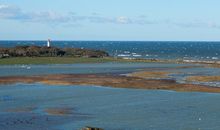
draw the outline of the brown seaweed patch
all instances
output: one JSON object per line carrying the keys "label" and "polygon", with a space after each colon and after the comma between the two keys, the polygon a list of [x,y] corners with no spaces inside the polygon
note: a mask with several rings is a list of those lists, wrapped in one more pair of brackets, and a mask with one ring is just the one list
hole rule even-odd
{"label": "brown seaweed patch", "polygon": [[[18,82],[29,83],[29,81],[35,82],[39,82],[51,85],[59,84],[60,85],[85,85],[104,86],[120,88],[126,88],[147,89],[156,89],[169,90],[182,91],[186,91],[209,92],[220,93],[220,88],[218,87],[212,87],[203,85],[187,84],[180,84],[175,81],[176,80],[168,79],[149,79],[140,77],[128,76],[104,74],[59,74],[61,75],[56,75],[36,76],[32,76],[26,77],[22,76],[14,77],[0,77],[0,84],[12,84]],[[62,110],[58,109],[52,109],[50,110],[55,111],[57,110],[57,113],[62,113]],[[167,74],[165,73],[158,73],[154,75],[156,75],[163,74]],[[69,110],[67,109],[63,109],[67,111]]]}
{"label": "brown seaweed patch", "polygon": [[62,116],[69,115],[73,114],[73,109],[71,108],[61,108],[57,107],[59,108],[48,108],[44,110],[47,114],[51,115],[55,115]]}
{"label": "brown seaweed patch", "polygon": [[190,76],[189,78],[188,76],[186,80],[189,81],[205,82],[219,82],[220,80],[220,76]]}
{"label": "brown seaweed patch", "polygon": [[127,75],[133,77],[148,78],[168,78],[169,76],[167,75],[171,73],[168,72],[164,72],[164,71],[159,72],[151,71],[153,72],[149,71],[141,71],[139,72],[135,72]]}
{"label": "brown seaweed patch", "polygon": [[8,76],[4,77],[0,77],[0,84],[6,84],[21,83],[34,83],[42,80],[42,77],[38,76],[31,76],[31,78],[27,76]]}
{"label": "brown seaweed patch", "polygon": [[40,81],[40,83],[51,85],[71,85],[73,84],[63,81],[49,80],[42,80],[44,81]]}

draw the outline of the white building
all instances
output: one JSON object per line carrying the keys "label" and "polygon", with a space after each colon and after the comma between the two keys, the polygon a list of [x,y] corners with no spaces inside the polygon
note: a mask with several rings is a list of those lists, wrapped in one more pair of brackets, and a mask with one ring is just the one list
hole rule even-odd
{"label": "white building", "polygon": [[47,42],[47,47],[50,47],[51,40],[49,38]]}

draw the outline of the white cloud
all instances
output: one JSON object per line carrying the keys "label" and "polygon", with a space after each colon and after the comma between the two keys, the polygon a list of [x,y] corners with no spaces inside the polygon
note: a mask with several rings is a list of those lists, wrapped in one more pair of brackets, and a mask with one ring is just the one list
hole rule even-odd
{"label": "white cloud", "polygon": [[208,22],[208,27],[212,28],[216,28],[220,29],[220,25],[216,24],[218,23],[212,22]]}
{"label": "white cloud", "polygon": [[168,23],[179,27],[188,28],[214,28],[212,29],[216,28],[214,29],[220,29],[220,25],[214,22],[208,22],[200,20],[201,21],[196,20],[198,21],[188,22],[173,22],[171,21]]}
{"label": "white cloud", "polygon": [[8,5],[2,5],[4,4],[0,5],[0,9],[8,8]]}
{"label": "white cloud", "polygon": [[0,18],[3,19],[11,19],[22,16],[23,15],[20,9],[20,8],[13,6],[6,5],[0,4]]}
{"label": "white cloud", "polygon": [[122,16],[121,16],[117,18],[116,22],[119,23],[123,24],[127,24],[131,23],[131,21],[128,17]]}
{"label": "white cloud", "polygon": [[5,5],[0,5],[0,19],[7,19],[23,21],[30,22],[67,22],[69,20],[69,16],[65,16],[61,14],[56,13],[51,11],[39,12],[26,12],[15,6]]}
{"label": "white cloud", "polygon": [[182,22],[177,22],[171,19],[169,20],[154,20],[150,19],[145,15],[140,15],[136,17],[118,16],[113,17],[103,16],[96,12],[89,15],[79,15],[73,12],[65,13],[67,14],[62,14],[52,11],[47,11],[29,12],[25,11],[20,8],[16,6],[7,5],[3,4],[0,4],[0,19],[6,19],[19,21],[30,22],[46,23],[51,24],[51,23],[62,24],[75,24],[73,25],[83,24],[83,22],[97,23],[102,24],[108,23],[115,24],[134,24],[138,25],[159,24],[164,24],[186,28],[213,28],[220,29],[220,25],[218,23],[214,22],[194,21]]}
{"label": "white cloud", "polygon": [[90,15],[78,15],[72,12],[65,14],[60,14],[56,12],[51,11],[27,12],[26,12],[20,9],[19,7],[7,5],[1,5],[0,3],[0,19],[7,19],[23,21],[29,22],[33,22],[52,23],[74,23],[87,21],[93,23],[103,23],[122,24],[148,24],[150,23],[143,19],[138,17],[136,18],[130,18],[125,16],[113,17],[102,16],[97,13],[93,13]]}
{"label": "white cloud", "polygon": [[65,16],[61,14],[59,14],[55,12],[49,11],[45,11],[47,12],[38,12],[30,13],[28,14],[29,18],[30,19],[26,19],[26,20],[34,22],[55,22],[64,23],[70,21],[70,17],[69,16]]}

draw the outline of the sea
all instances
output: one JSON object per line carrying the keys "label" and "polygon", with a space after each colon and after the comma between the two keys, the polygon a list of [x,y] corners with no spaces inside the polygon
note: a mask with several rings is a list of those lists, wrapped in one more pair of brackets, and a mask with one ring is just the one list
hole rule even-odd
{"label": "sea", "polygon": [[[135,58],[156,59],[160,59],[165,60],[169,59],[174,60],[178,59],[181,60],[191,60],[214,61],[218,61],[220,58],[220,42],[212,42],[205,41],[207,42],[193,41],[52,41],[52,46],[60,47],[62,48],[69,47],[80,48],[97,49],[107,51],[110,55],[115,57],[130,58]],[[0,41],[0,47],[12,47],[22,45],[31,45],[46,46],[47,42],[48,41]]]}
{"label": "sea", "polygon": [[[18,83],[14,84],[0,84],[0,130],[79,130],[86,126],[103,128],[106,130],[220,130],[219,118],[220,116],[220,93],[191,92],[180,92],[164,90],[153,90],[114,88],[106,86],[95,86],[89,85],[85,86],[75,85],[49,85],[38,83]],[[189,76],[211,76],[219,75],[220,68],[205,67],[201,64],[179,63],[118,63],[110,62],[108,63],[89,63],[67,64],[29,65],[0,65],[0,78],[10,76],[26,76],[56,74],[95,74],[100,73],[111,74],[127,74],[132,72],[157,70],[162,71],[173,72],[168,77],[179,83],[188,83],[185,79]],[[52,41],[52,46],[60,47],[64,48],[69,47],[97,49],[107,51],[111,56],[127,58],[180,59],[218,61],[220,57],[220,42],[160,42],[116,41]],[[31,45],[46,46],[47,41],[0,41],[0,47],[12,47],[20,45]],[[49,114],[46,110],[51,108],[68,110],[72,111],[67,115],[57,115]],[[220,87],[220,82],[193,82],[193,84],[199,84]]]}

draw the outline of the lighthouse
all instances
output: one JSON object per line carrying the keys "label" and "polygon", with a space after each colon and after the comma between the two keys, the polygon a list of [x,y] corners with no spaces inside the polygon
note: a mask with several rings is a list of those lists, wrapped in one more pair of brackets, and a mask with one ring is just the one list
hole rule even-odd
{"label": "lighthouse", "polygon": [[50,44],[51,40],[49,38],[47,42],[47,47],[50,47]]}

